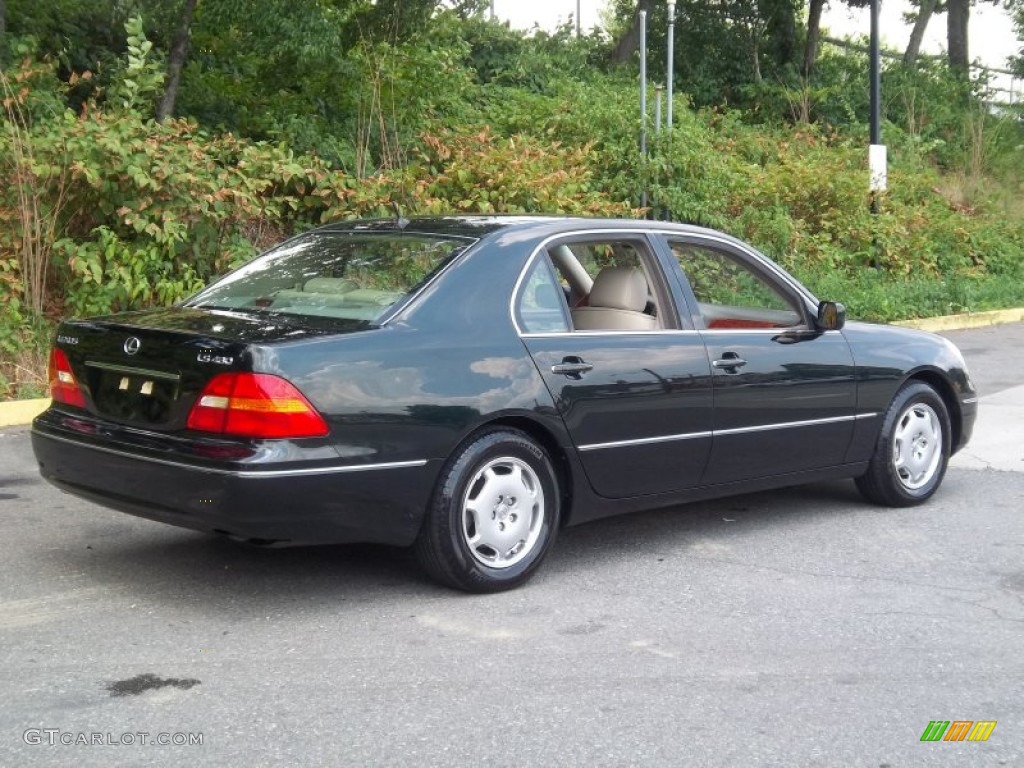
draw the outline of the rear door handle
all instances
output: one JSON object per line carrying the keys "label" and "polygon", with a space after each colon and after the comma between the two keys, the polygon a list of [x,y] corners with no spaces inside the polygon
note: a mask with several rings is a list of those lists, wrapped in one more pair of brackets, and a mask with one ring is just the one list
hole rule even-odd
{"label": "rear door handle", "polygon": [[726,352],[721,359],[713,361],[712,366],[716,369],[725,371],[728,373],[735,373],[740,368],[746,365],[747,361],[741,358],[734,352]]}
{"label": "rear door handle", "polygon": [[564,357],[562,362],[551,366],[551,373],[557,375],[564,375],[570,378],[577,379],[581,378],[582,374],[589,372],[593,369],[593,365],[585,362],[581,358],[574,356]]}

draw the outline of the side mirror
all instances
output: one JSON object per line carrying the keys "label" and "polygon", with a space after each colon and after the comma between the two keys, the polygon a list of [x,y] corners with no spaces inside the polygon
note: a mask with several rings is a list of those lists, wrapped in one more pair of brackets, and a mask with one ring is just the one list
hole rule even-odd
{"label": "side mirror", "polygon": [[840,303],[831,301],[821,301],[818,306],[817,317],[817,325],[818,329],[823,331],[834,330],[840,330],[844,327],[846,318],[846,310],[844,305]]}

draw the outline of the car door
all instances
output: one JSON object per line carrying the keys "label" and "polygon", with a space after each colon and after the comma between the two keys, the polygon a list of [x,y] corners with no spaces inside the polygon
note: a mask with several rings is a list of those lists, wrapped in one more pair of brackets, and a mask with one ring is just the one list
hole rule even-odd
{"label": "car door", "polygon": [[764,259],[726,239],[692,235],[666,237],[666,243],[691,307],[693,322],[701,331],[712,370],[714,398],[713,445],[702,483],[710,485],[823,468],[842,464],[852,436],[856,410],[855,365],[849,345],[840,331],[816,332],[808,300],[786,275]]}
{"label": "car door", "polygon": [[[526,270],[514,300],[515,317],[523,340],[547,386],[575,444],[588,479],[597,493],[610,499],[677,491],[699,485],[711,448],[711,370],[701,337],[694,329],[681,329],[667,281],[643,233],[585,233],[551,240],[537,250]],[[602,309],[590,303],[598,294],[605,269],[620,274],[640,271],[649,288],[649,300],[630,308],[608,308],[608,327],[603,327]],[[575,330],[587,315],[587,330]]]}

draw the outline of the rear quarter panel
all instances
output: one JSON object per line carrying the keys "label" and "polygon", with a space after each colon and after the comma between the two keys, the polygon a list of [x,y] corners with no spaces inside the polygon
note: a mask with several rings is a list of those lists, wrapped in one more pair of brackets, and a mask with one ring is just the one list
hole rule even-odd
{"label": "rear quarter panel", "polygon": [[259,346],[253,349],[253,369],[285,376],[294,383],[328,419],[339,455],[356,462],[368,463],[428,459],[437,470],[462,440],[482,425],[501,418],[527,418],[541,426],[562,446],[570,444],[550,395],[510,320],[509,303],[513,286],[531,250],[531,240],[504,234],[486,239],[458,259],[420,297],[384,327],[335,337]]}

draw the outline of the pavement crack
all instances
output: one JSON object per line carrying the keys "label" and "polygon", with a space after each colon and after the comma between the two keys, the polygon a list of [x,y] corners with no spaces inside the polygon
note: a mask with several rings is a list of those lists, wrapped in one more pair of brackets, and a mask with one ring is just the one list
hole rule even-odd
{"label": "pavement crack", "polygon": [[719,558],[695,557],[693,559],[709,562],[789,575],[799,575],[822,579],[845,579],[863,582],[880,582],[906,586],[965,593],[976,593],[977,589],[921,582],[892,577],[874,576],[867,576],[843,573],[826,573],[796,568],[766,565]]}
{"label": "pavement crack", "polygon": [[1015,618],[1003,615],[998,608],[986,605],[979,601],[964,600],[952,597],[948,597],[945,599],[955,602],[974,607],[991,613],[997,620],[1016,623],[1024,623],[1024,617],[1020,618]]}

